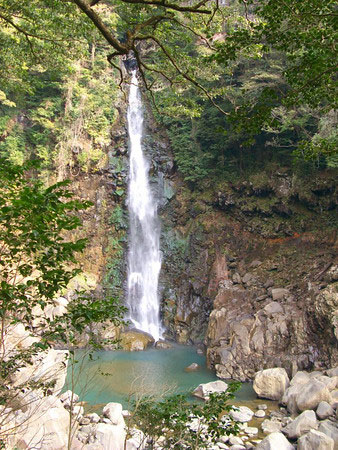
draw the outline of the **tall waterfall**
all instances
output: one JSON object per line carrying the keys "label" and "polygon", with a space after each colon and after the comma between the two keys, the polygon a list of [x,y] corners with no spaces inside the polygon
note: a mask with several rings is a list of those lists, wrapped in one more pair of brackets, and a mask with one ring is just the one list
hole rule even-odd
{"label": "tall waterfall", "polygon": [[128,118],[128,128],[130,143],[130,158],[128,204],[130,225],[129,230],[128,277],[127,305],[129,309],[129,319],[135,327],[152,335],[157,342],[161,335],[161,329],[159,313],[158,281],[161,265],[160,242],[160,226],[157,214],[157,202],[150,189],[148,172],[150,167],[144,156],[142,146],[143,112],[136,71],[133,71],[129,95]]}

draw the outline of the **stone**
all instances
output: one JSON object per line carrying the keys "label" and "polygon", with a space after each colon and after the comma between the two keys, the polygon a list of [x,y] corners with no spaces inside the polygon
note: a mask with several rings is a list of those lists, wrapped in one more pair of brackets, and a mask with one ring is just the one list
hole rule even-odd
{"label": "stone", "polygon": [[124,426],[120,425],[118,426],[109,424],[101,423],[96,424],[96,430],[95,432],[98,442],[102,445],[104,449],[115,450],[124,450],[124,445],[126,433],[124,429]]}
{"label": "stone", "polygon": [[280,288],[274,288],[276,289],[272,289],[271,294],[274,301],[280,300],[284,298],[285,297],[290,294],[289,290],[288,289]]}
{"label": "stone", "polygon": [[278,303],[279,302],[272,301],[274,302],[271,302],[264,307],[264,312],[265,312],[267,316],[272,316],[275,314],[283,314],[284,312],[283,306]]}
{"label": "stone", "polygon": [[53,395],[58,395],[61,391],[65,383],[67,373],[68,351],[62,350],[49,349],[49,350],[39,353],[32,358],[33,364],[22,367],[11,375],[11,383],[15,386],[20,386],[30,382],[45,383],[54,381],[55,382],[54,386],[49,389]]}
{"label": "stone", "polygon": [[302,371],[298,371],[293,377],[291,381],[290,380],[290,385],[292,386],[296,384],[303,384],[307,383],[310,379],[310,377],[309,373]]}
{"label": "stone", "polygon": [[282,433],[278,432],[275,432],[270,434],[264,439],[256,446],[256,450],[294,450],[294,446],[290,443]]}
{"label": "stone", "polygon": [[234,284],[240,284],[242,280],[240,274],[237,272],[236,271],[232,277],[232,280]]}
{"label": "stone", "polygon": [[329,377],[338,376],[338,366],[334,368],[332,368],[327,370],[326,373]]}
{"label": "stone", "polygon": [[124,421],[122,414],[122,405],[119,403],[109,402],[103,409],[103,415],[110,420],[112,424],[117,425],[118,425],[125,422]]}
{"label": "stone", "polygon": [[258,428],[254,427],[246,427],[245,429],[244,427],[244,432],[249,435],[254,435],[258,434]]}
{"label": "stone", "polygon": [[328,419],[321,422],[320,422],[318,430],[319,431],[323,433],[333,439],[335,443],[335,450],[336,450],[336,446],[338,449],[338,429],[337,422],[332,422],[332,421]]}
{"label": "stone", "polygon": [[282,429],[283,425],[281,422],[276,419],[267,419],[262,422],[261,427],[264,434],[268,434],[276,432],[278,432]]}
{"label": "stone", "polygon": [[67,392],[62,393],[59,397],[64,406],[69,408],[71,405],[77,403],[79,400],[79,396],[75,393],[70,390],[65,391]]}
{"label": "stone", "polygon": [[258,260],[255,260],[251,262],[250,267],[251,267],[255,268],[260,266],[262,263],[262,262]]}
{"label": "stone", "polygon": [[273,400],[280,400],[288,387],[290,382],[287,374],[284,368],[271,368],[273,369],[268,369],[257,372],[254,379],[253,388],[259,397],[265,398]]}
{"label": "stone", "polygon": [[160,349],[168,349],[172,348],[172,344],[171,343],[167,341],[160,340],[155,343],[155,348]]}
{"label": "stone", "polygon": [[331,391],[331,400],[330,405],[333,407],[331,408],[337,409],[338,407],[338,390],[333,390],[335,391]]}
{"label": "stone", "polygon": [[139,331],[127,331],[120,334],[120,344],[123,350],[132,351],[142,351],[146,349],[150,345],[154,344],[154,340],[152,336],[146,333]]}
{"label": "stone", "polygon": [[129,429],[130,438],[126,440],[126,445],[125,450],[143,450],[146,446],[146,439],[144,434],[141,430],[134,428],[130,430]]}
{"label": "stone", "polygon": [[193,395],[200,398],[204,399],[208,399],[210,394],[213,393],[217,393],[224,392],[228,389],[228,385],[224,382],[220,380],[217,380],[217,381],[201,384],[193,391]]}
{"label": "stone", "polygon": [[325,384],[329,391],[330,391],[334,390],[337,386],[338,380],[338,376],[330,377],[322,375],[320,375],[315,377],[318,381],[320,381]]}
{"label": "stone", "polygon": [[200,367],[197,363],[193,363],[191,364],[184,369],[186,372],[190,372],[199,370],[200,368]]}
{"label": "stone", "polygon": [[233,445],[229,448],[232,450],[246,450],[246,447],[243,445],[236,444],[234,445]]}
{"label": "stone", "polygon": [[314,378],[307,383],[302,385],[299,393],[296,398],[296,405],[299,411],[303,411],[311,409],[316,409],[321,401],[325,401],[331,404],[331,398],[330,393],[325,384],[318,380]]}
{"label": "stone", "polygon": [[316,413],[319,419],[323,420],[326,419],[334,414],[334,411],[330,404],[324,401],[323,401],[321,402],[320,402],[317,408]]}
{"label": "stone", "polygon": [[87,416],[90,420],[91,423],[99,423],[100,421],[100,416],[96,413],[90,413],[92,414],[88,414]]}
{"label": "stone", "polygon": [[267,409],[267,405],[265,404],[259,404],[257,407],[258,410],[266,410]]}
{"label": "stone", "polygon": [[242,423],[250,421],[254,415],[254,412],[249,408],[245,406],[239,406],[239,407],[230,411],[230,415],[234,421],[242,422]]}
{"label": "stone", "polygon": [[334,443],[333,439],[321,432],[316,430],[310,430],[309,432],[298,439],[297,444],[297,450],[334,450]]}
{"label": "stone", "polygon": [[298,438],[312,429],[317,429],[318,425],[315,412],[308,410],[301,413],[298,417],[285,427],[281,430],[286,434],[288,438],[292,439],[296,439]]}
{"label": "stone", "polygon": [[230,436],[229,439],[229,444],[232,445],[243,445],[243,442],[241,438],[237,436]]}
{"label": "stone", "polygon": [[268,279],[264,284],[264,286],[266,289],[271,288],[274,284],[274,280],[272,279]]}
{"label": "stone", "polygon": [[256,411],[254,415],[254,416],[258,418],[262,418],[265,417],[266,414],[264,410],[260,409]]}
{"label": "stone", "polygon": [[22,448],[37,449],[60,450],[68,447],[68,434],[70,418],[69,413],[63,406],[59,398],[55,396],[47,396],[27,404],[26,412],[16,416],[16,421],[15,425],[16,433],[10,437],[9,448],[13,448],[24,449]]}

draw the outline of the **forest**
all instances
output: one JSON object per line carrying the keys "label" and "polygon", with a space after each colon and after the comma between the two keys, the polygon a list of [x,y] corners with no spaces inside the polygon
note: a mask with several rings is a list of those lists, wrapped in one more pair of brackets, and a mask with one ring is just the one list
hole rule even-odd
{"label": "forest", "polygon": [[[338,384],[331,380],[338,378],[337,214],[336,182],[338,166],[337,109],[337,5],[331,0],[0,0],[0,439],[0,448],[79,449],[190,449],[225,448],[292,449],[334,449],[338,438],[337,424]],[[253,418],[242,420],[230,405],[239,386],[235,382],[214,395],[196,394],[207,401],[193,406],[180,391],[162,401],[135,390],[133,412],[126,417],[113,401],[100,409],[83,406],[73,386],[79,363],[78,350],[86,352],[87,372],[98,351],[130,351],[156,348],[158,352],[180,345],[197,349],[214,378],[251,383],[257,396],[267,402],[279,426],[264,434],[259,421],[259,439],[241,427]],[[158,316],[162,329],[159,341],[141,327],[131,328],[128,295],[133,214],[130,209],[131,149],[130,98],[135,74],[142,106],[142,145],[154,214],[160,216],[151,225],[158,232]],[[302,402],[300,377],[313,393],[309,371],[320,373],[314,382],[326,384],[315,402]],[[313,413],[315,424],[294,433],[291,425],[306,412]],[[327,414],[317,413],[320,402],[325,403]],[[300,392],[288,393],[294,380]],[[272,378],[277,393],[268,391]],[[52,425],[54,412],[61,425]],[[45,415],[44,434],[39,423]],[[111,371],[103,364],[99,372]]]}

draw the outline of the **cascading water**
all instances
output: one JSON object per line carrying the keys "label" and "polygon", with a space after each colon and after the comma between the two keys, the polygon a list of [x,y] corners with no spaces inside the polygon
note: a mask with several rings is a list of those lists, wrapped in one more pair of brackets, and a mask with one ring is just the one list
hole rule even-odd
{"label": "cascading water", "polygon": [[161,265],[160,240],[160,226],[157,214],[157,202],[150,189],[148,173],[149,167],[142,150],[143,112],[136,71],[133,71],[129,95],[128,118],[128,128],[130,143],[130,159],[128,199],[129,221],[128,281],[127,304],[129,310],[129,319],[135,327],[152,335],[156,341],[161,337],[161,329],[159,313],[158,281]]}

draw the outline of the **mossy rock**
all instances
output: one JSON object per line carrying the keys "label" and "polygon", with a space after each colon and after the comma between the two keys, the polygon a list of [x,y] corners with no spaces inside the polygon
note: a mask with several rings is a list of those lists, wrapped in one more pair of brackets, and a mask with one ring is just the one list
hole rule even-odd
{"label": "mossy rock", "polygon": [[120,345],[123,350],[130,351],[140,351],[144,350],[151,345],[154,344],[154,340],[152,336],[146,333],[139,331],[129,331],[121,333],[120,338]]}

